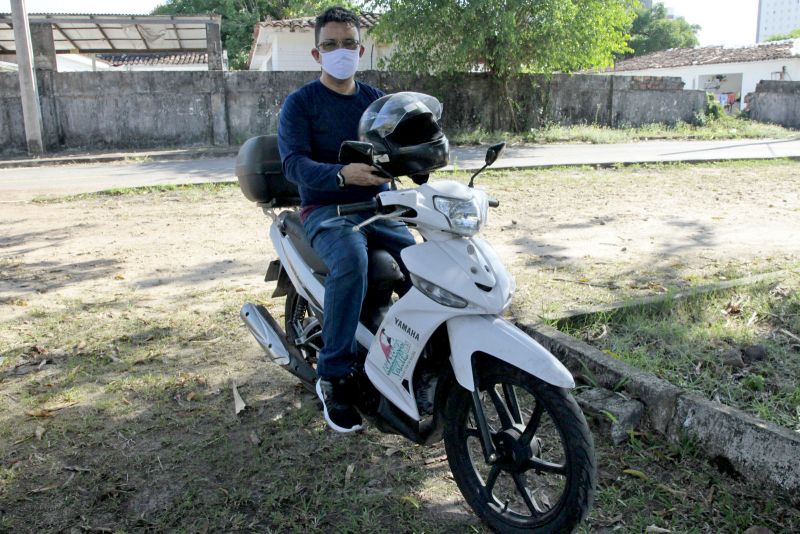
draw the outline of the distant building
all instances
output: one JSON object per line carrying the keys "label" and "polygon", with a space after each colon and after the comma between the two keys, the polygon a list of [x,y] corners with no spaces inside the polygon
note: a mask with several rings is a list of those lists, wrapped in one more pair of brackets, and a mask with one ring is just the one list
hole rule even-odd
{"label": "distant building", "polygon": [[760,43],[774,35],[788,33],[796,29],[800,28],[800,0],[759,0],[759,6],[756,41]]}
{"label": "distant building", "polygon": [[[314,44],[314,16],[294,19],[268,20],[257,24],[249,61],[249,70],[274,71],[319,71],[320,67],[310,54]],[[380,60],[391,56],[391,47],[377,43],[369,36],[369,31],[377,21],[379,15],[370,13],[360,14],[361,38],[365,51],[359,62],[359,70],[378,70]]]}
{"label": "distant building", "polygon": [[618,61],[613,68],[599,74],[646,76],[673,76],[682,78],[686,89],[703,90],[714,95],[730,111],[744,108],[746,94],[754,92],[759,80],[787,80],[800,81],[800,38],[745,47],[731,48],[716,46],[665,50]]}

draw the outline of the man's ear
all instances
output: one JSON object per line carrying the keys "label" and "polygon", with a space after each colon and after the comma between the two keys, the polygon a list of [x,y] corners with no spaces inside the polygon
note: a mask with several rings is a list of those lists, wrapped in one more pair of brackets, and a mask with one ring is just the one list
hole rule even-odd
{"label": "man's ear", "polygon": [[321,63],[320,58],[320,53],[318,49],[316,48],[312,48],[311,50],[311,54],[317,63]]}
{"label": "man's ear", "polygon": [[359,59],[361,56],[362,58],[365,51],[365,47],[362,45],[360,45],[359,55]]}

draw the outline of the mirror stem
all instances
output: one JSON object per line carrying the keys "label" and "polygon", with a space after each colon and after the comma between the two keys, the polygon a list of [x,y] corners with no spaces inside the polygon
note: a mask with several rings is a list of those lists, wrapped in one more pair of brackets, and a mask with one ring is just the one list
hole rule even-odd
{"label": "mirror stem", "polygon": [[473,188],[474,186],[474,178],[484,170],[488,165],[484,165],[484,166],[480,168],[477,172],[474,173],[470,179],[468,186],[468,187]]}

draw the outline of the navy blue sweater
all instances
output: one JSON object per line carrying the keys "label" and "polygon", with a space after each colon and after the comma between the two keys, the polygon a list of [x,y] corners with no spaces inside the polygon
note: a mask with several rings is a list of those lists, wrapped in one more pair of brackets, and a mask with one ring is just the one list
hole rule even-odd
{"label": "navy blue sweater", "polygon": [[325,87],[318,79],[289,94],[281,108],[278,131],[278,142],[284,175],[298,186],[303,207],[358,202],[371,199],[379,192],[385,190],[388,186],[347,186],[343,189],[338,189],[336,175],[343,166],[337,162],[341,142],[348,140],[357,140],[358,124],[363,111],[374,101],[384,95],[382,91],[362,83],[356,82],[357,91],[352,95],[342,95]]}

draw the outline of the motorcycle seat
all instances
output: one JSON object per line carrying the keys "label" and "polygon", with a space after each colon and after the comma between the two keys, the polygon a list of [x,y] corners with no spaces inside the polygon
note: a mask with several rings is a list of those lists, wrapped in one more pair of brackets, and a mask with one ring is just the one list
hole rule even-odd
{"label": "motorcycle seat", "polygon": [[[300,219],[298,211],[283,211],[278,216],[279,228],[283,234],[288,236],[300,255],[314,273],[323,277],[328,274],[329,270],[323,261],[313,249]],[[404,277],[401,270],[390,254],[384,250],[370,248],[369,253],[369,266],[368,279],[370,283],[391,282],[401,281]]]}
{"label": "motorcycle seat", "polygon": [[298,212],[292,211],[283,211],[278,215],[279,227],[284,234],[289,236],[290,240],[295,247],[302,258],[307,263],[314,273],[325,276],[330,272],[323,261],[313,249],[305,231]]}

